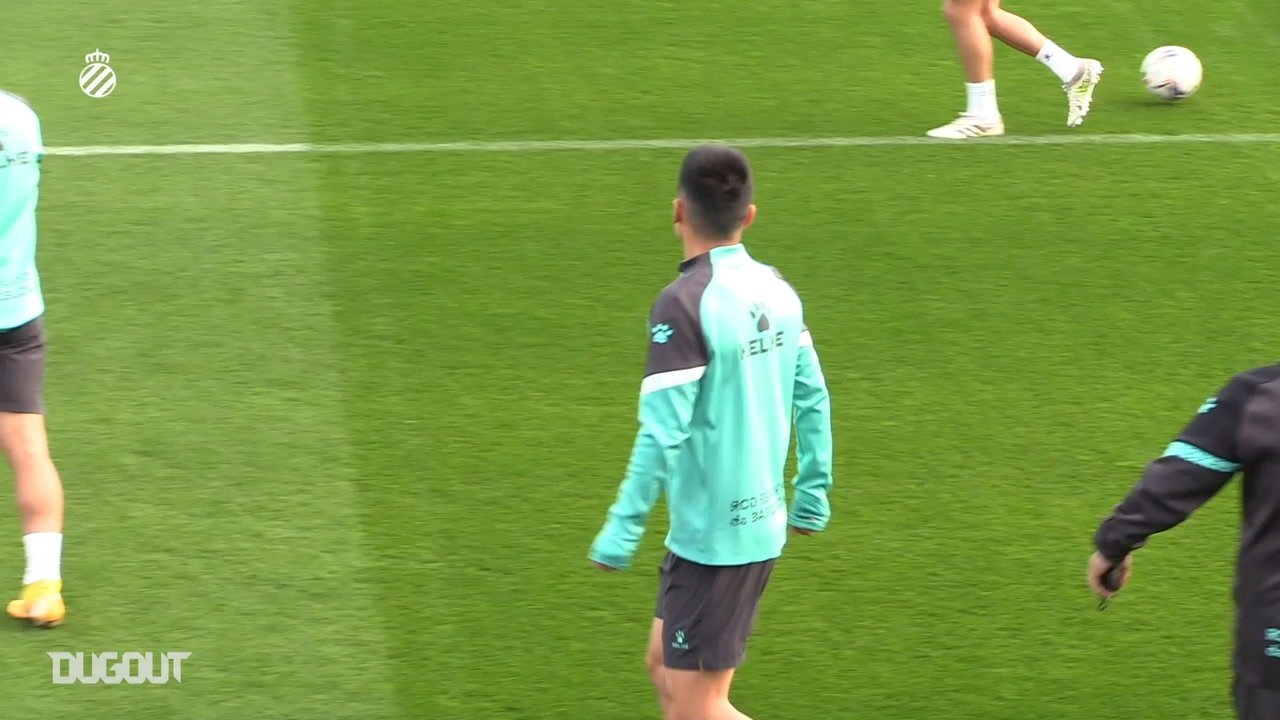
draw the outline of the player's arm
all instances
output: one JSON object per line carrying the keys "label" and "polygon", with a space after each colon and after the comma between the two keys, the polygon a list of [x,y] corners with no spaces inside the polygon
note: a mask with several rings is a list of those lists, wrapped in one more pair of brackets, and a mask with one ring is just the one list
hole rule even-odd
{"label": "player's arm", "polygon": [[794,495],[789,520],[790,525],[801,530],[821,531],[826,528],[831,516],[828,492],[833,483],[833,446],[830,396],[811,334],[806,327],[801,336],[795,379],[794,398],[794,417],[797,434],[797,473],[793,481]]}
{"label": "player's arm", "polygon": [[1115,564],[1144,545],[1149,537],[1177,526],[1220,491],[1245,462],[1240,449],[1241,430],[1246,418],[1246,407],[1253,395],[1255,383],[1243,375],[1233,378],[1215,397],[1205,402],[1177,439],[1168,446],[1163,455],[1148,464],[1140,480],[1123,501],[1101,524],[1095,535],[1095,545],[1099,555]]}
{"label": "player's arm", "polygon": [[708,355],[696,308],[672,289],[667,289],[655,304],[649,324],[649,349],[645,375],[641,385],[639,407],[639,428],[624,479],[602,529],[590,548],[589,559],[608,567],[622,569],[629,567],[645,530],[647,520],[662,491],[664,480],[677,449],[689,436],[694,408],[708,361]]}

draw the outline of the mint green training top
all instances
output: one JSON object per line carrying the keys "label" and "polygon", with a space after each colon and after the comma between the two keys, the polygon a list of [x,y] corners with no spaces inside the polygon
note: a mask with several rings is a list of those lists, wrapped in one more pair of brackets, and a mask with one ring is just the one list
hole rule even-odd
{"label": "mint green training top", "polygon": [[[832,430],[828,391],[798,295],[774,268],[755,261],[741,244],[720,247],[680,264],[680,276],[660,293],[650,315],[648,361],[640,392],[638,433],[625,477],[605,523],[590,549],[590,559],[619,570],[630,566],[653,506],[665,490],[671,519],[665,547],[681,558],[706,565],[731,566],[778,558],[786,541],[788,524],[814,531],[824,530],[830,518],[828,492],[832,484]],[[797,433],[798,466],[789,514],[784,473],[794,423]]]}
{"label": "mint green training top", "polygon": [[40,123],[34,111],[22,99],[0,90],[0,330],[12,329],[38,318],[45,310],[36,264],[36,209],[40,176],[40,163],[44,151]]}

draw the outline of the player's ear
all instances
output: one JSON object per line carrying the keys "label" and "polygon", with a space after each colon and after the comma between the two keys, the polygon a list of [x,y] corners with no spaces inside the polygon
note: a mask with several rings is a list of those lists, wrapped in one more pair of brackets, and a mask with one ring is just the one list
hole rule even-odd
{"label": "player's ear", "polygon": [[678,235],[680,226],[684,223],[685,208],[682,199],[678,196],[673,199],[672,208],[672,221]]}
{"label": "player's ear", "polygon": [[744,230],[751,226],[757,215],[757,207],[753,204],[749,205],[741,228]]}

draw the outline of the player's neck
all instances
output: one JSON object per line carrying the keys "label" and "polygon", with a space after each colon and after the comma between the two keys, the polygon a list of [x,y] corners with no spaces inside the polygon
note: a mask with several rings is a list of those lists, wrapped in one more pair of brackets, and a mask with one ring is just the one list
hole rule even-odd
{"label": "player's neck", "polygon": [[683,238],[684,254],[684,259],[688,260],[706,253],[717,248],[741,244],[743,236],[739,233],[728,239],[721,239],[713,240],[691,235]]}

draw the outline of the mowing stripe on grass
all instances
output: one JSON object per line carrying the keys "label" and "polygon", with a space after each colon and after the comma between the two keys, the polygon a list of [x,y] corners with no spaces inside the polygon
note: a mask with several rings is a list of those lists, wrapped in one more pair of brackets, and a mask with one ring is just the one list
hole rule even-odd
{"label": "mowing stripe on grass", "polygon": [[298,143],[273,144],[265,143],[74,146],[47,148],[47,154],[53,156],[172,155],[233,154],[362,154],[385,153],[586,151],[610,151],[644,149],[681,149],[708,142],[721,142],[744,148],[896,147],[901,146],[971,147],[979,146],[1138,145],[1163,144],[1280,144],[1280,133],[1235,133],[1227,134],[1077,134],[1013,136],[960,141],[940,140],[918,136],[703,139],[661,139],[487,141],[326,144]]}

